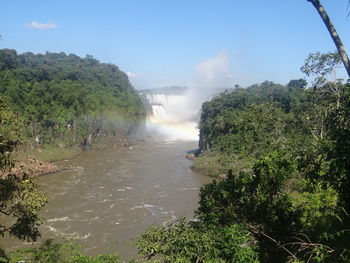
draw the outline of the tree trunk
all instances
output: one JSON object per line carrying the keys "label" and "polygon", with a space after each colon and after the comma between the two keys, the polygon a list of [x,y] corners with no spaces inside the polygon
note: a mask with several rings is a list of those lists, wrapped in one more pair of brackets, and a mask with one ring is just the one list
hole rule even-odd
{"label": "tree trunk", "polygon": [[337,48],[338,52],[345,67],[348,75],[350,79],[350,66],[349,59],[344,46],[341,41],[339,36],[334,27],[324,8],[320,2],[319,0],[307,0],[307,1],[312,3],[312,4],[316,9],[321,17],[329,32]]}

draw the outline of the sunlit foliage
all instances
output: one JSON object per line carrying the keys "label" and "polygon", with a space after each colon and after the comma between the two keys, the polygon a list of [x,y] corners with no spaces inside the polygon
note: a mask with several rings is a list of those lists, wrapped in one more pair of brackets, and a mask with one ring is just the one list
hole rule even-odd
{"label": "sunlit foliage", "polygon": [[22,116],[28,127],[29,137],[39,145],[56,141],[60,139],[65,145],[78,144],[86,144],[89,136],[93,138],[103,133],[113,133],[118,125],[128,130],[134,121],[139,120],[145,116],[145,110],[136,92],[129,82],[127,75],[118,69],[115,65],[102,63],[90,56],[82,58],[72,54],[58,53],[34,54],[29,52],[19,55],[15,50],[3,49],[0,52],[0,93],[8,100],[13,111]]}

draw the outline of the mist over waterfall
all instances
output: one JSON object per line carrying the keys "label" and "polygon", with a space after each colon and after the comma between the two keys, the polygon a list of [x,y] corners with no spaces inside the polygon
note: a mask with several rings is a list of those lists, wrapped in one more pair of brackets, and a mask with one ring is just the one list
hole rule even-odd
{"label": "mist over waterfall", "polygon": [[150,90],[143,94],[152,110],[147,119],[147,127],[149,131],[157,133],[161,138],[169,141],[180,140],[193,141],[198,139],[198,134],[197,123],[199,108],[195,110],[188,106],[190,102],[186,92],[183,89],[181,93],[178,92],[177,88],[173,88],[173,90],[167,90],[166,92],[161,90]]}
{"label": "mist over waterfall", "polygon": [[147,126],[149,130],[157,132],[167,140],[198,140],[199,132],[197,128],[197,124],[199,120],[199,113],[203,102],[207,101],[214,96],[225,90],[229,90],[233,85],[232,81],[233,76],[230,70],[230,59],[227,51],[223,50],[214,57],[203,61],[196,66],[192,82],[186,87],[171,87],[142,90],[140,94],[147,102],[151,108],[151,112],[148,117]]}
{"label": "mist over waterfall", "polygon": [[189,103],[187,94],[178,95],[168,94],[151,94],[153,93],[145,95],[152,108],[153,113],[150,117],[151,121],[155,123],[180,123],[188,121],[197,121],[197,117],[199,108],[195,111],[187,106]]}

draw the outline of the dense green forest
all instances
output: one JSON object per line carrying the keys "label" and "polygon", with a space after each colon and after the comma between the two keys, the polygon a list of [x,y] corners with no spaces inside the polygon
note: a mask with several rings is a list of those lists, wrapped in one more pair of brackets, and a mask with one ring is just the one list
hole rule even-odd
{"label": "dense green forest", "polygon": [[329,81],[325,78],[339,62],[339,57],[333,53],[324,54],[316,53],[310,55],[301,70],[308,75],[316,75],[311,88],[306,88],[306,81],[302,79],[291,81],[285,86],[266,81],[259,85],[254,85],[244,89],[237,86],[233,91],[224,93],[203,104],[199,126],[200,130],[200,154],[194,165],[194,169],[199,169],[214,177],[221,177],[218,181],[206,185],[201,189],[199,207],[196,212],[197,221],[182,219],[166,226],[154,226],[140,237],[138,244],[141,254],[148,259],[160,257],[166,262],[326,262],[350,262],[350,235],[349,231],[350,191],[350,127],[349,123],[350,103],[350,86],[337,80]]}
{"label": "dense green forest", "polygon": [[285,86],[266,81],[259,85],[254,85],[247,88],[236,87],[233,91],[223,93],[212,100],[203,104],[201,112],[201,119],[199,124],[200,132],[199,151],[203,153],[198,160],[195,161],[194,168],[215,177],[226,173],[230,168],[235,172],[250,169],[258,156],[280,148],[288,149],[297,145],[297,139],[302,143],[310,136],[306,127],[302,126],[299,113],[303,112],[306,100],[306,93],[304,90],[306,86],[306,81],[302,79],[292,81]]}
{"label": "dense green forest", "polygon": [[124,132],[128,132],[139,120],[145,117],[145,109],[136,92],[129,82],[127,75],[118,69],[115,65],[102,63],[90,56],[81,58],[73,54],[58,53],[34,54],[30,52],[19,54],[14,50],[3,48],[0,52],[0,94],[7,103],[12,111],[22,118],[28,128],[25,134],[32,146],[40,146],[52,143],[62,146],[79,145],[86,145],[99,135]]}

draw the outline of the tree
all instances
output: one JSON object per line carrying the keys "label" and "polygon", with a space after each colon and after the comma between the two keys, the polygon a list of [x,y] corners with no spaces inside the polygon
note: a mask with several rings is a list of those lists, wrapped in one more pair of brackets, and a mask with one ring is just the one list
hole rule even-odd
{"label": "tree", "polygon": [[4,236],[5,232],[13,236],[22,240],[35,241],[40,235],[38,228],[41,221],[38,211],[46,204],[47,200],[45,194],[37,190],[37,186],[32,178],[27,174],[17,175],[12,173],[10,169],[14,166],[13,154],[21,141],[21,132],[23,132],[21,122],[7,107],[3,99],[0,98],[0,213],[1,217],[0,226],[0,236]]}
{"label": "tree", "polygon": [[[126,74],[121,71],[116,65],[102,63],[90,56],[83,58],[70,54],[60,53],[33,54],[28,52],[23,54],[18,54],[15,50],[7,49],[0,49],[0,94],[6,97],[12,110],[21,115],[29,127],[28,144],[37,147],[47,144],[68,146],[79,145],[84,147],[88,138],[92,138],[91,142],[99,135],[115,134],[116,117],[129,120],[125,125],[127,131],[145,117],[145,109],[136,91],[131,85]],[[96,120],[102,125],[96,125]]]}
{"label": "tree", "polygon": [[306,1],[311,2],[318,12],[327,28],[335,44],[342,61],[346,69],[348,75],[350,78],[350,64],[349,59],[344,46],[336,30],[331,21],[324,8],[319,0],[308,0]]}
{"label": "tree", "polygon": [[[10,254],[10,262],[16,262],[39,263],[84,263],[120,263],[121,261],[119,255],[101,254],[92,257],[81,253],[79,250],[79,246],[66,240],[63,244],[57,243],[52,239],[48,239],[40,244],[40,246],[32,248],[23,249]],[[128,261],[129,263],[134,262],[132,261]]]}
{"label": "tree", "polygon": [[225,262],[248,263],[259,263],[257,254],[254,250],[255,248],[250,235],[243,225],[233,224],[226,227],[220,227],[213,225],[206,225],[203,221],[195,222],[184,219],[179,219],[174,222],[165,226],[152,226],[148,228],[146,232],[140,235],[136,244],[139,251],[139,255],[143,257],[147,262],[157,262],[172,263],[183,262],[187,263],[195,262],[199,263],[210,262]]}
{"label": "tree", "polygon": [[307,85],[307,83],[305,79],[297,79],[299,80],[294,79],[292,81],[291,79],[287,85],[288,88],[294,88],[305,89]]}
{"label": "tree", "polygon": [[341,65],[341,58],[337,52],[331,52],[325,53],[317,52],[315,53],[310,53],[306,59],[304,65],[300,69],[304,74],[308,76],[315,75],[316,77],[314,84],[318,86],[323,84],[327,82],[326,77],[332,73],[335,77],[334,81],[336,80],[335,71],[337,66]]}

